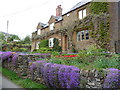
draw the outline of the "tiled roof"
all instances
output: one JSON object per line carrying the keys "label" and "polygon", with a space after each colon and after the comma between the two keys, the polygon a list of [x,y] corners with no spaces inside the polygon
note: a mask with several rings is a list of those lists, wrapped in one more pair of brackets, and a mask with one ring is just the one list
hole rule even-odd
{"label": "tiled roof", "polygon": [[93,0],[84,0],[78,3],[69,10],[71,11],[84,5]]}
{"label": "tiled roof", "polygon": [[81,1],[74,6],[67,12],[64,14],[62,15],[64,15],[80,7],[92,1],[93,0],[85,0]]}

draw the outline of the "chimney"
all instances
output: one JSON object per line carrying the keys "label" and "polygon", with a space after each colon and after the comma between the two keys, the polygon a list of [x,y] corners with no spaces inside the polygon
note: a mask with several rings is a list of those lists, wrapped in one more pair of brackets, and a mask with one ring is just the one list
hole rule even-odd
{"label": "chimney", "polygon": [[58,5],[56,9],[56,16],[62,16],[62,10],[61,5]]}

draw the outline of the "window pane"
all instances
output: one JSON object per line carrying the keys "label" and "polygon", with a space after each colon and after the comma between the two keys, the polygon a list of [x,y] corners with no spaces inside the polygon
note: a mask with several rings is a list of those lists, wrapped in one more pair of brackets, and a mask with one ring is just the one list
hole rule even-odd
{"label": "window pane", "polygon": [[82,11],[83,10],[79,11],[79,19],[82,19]]}
{"label": "window pane", "polygon": [[86,40],[89,39],[89,32],[90,31],[86,30]]}
{"label": "window pane", "polygon": [[84,31],[81,31],[82,35],[82,40],[84,40]]}
{"label": "window pane", "polygon": [[49,41],[49,47],[53,47],[54,43],[53,42],[54,38],[50,38]]}
{"label": "window pane", "polygon": [[86,9],[84,9],[83,12],[83,18],[86,17]]}
{"label": "window pane", "polygon": [[39,49],[39,43],[41,42],[37,42],[36,45],[36,49]]}

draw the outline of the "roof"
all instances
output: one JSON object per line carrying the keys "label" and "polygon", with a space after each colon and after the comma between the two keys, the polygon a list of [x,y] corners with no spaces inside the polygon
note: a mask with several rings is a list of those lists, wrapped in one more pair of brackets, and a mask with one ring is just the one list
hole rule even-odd
{"label": "roof", "polygon": [[62,15],[64,15],[80,7],[92,1],[93,0],[84,0],[78,3],[74,6],[67,12],[64,14]]}
{"label": "roof", "polygon": [[46,24],[39,22],[38,24],[43,27],[47,25]]}
{"label": "roof", "polygon": [[62,20],[62,16],[56,16],[52,15],[53,17],[53,19],[54,17],[56,21],[58,21]]}

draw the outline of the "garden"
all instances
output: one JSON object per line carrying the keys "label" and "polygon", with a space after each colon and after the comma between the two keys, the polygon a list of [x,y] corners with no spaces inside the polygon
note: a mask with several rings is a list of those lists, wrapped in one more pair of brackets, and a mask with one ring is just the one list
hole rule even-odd
{"label": "garden", "polygon": [[[29,80],[30,79],[37,82],[42,84],[50,88],[120,88],[120,82],[119,78],[120,72],[120,64],[119,66],[120,60],[120,54],[114,54],[110,53],[106,50],[102,49],[98,49],[95,45],[93,45],[87,48],[87,50],[82,50],[78,53],[60,54],[60,53],[56,51],[49,50],[48,49],[49,53],[35,53],[37,52],[20,53],[8,51],[9,52],[2,52],[1,50],[0,54],[3,66],[5,68],[11,69],[12,71],[17,72],[18,76],[19,76],[18,70],[20,69],[19,66],[22,67],[17,63],[21,63],[23,70],[24,68],[23,72],[26,69],[25,73],[22,74],[22,78],[24,76],[30,76]],[[13,66],[10,66],[15,68],[13,69],[9,68],[10,64]],[[32,56],[38,57],[33,59],[32,59],[31,55]],[[96,78],[96,71],[98,76]],[[91,80],[89,81],[88,82],[88,77]],[[93,76],[94,78],[96,80],[93,80]],[[23,66],[23,65],[27,65],[28,66]],[[91,73],[93,74],[95,75],[91,75]],[[44,52],[44,51],[45,50],[41,51]],[[85,75],[89,74],[88,75],[88,76]],[[97,83],[98,81],[99,83],[99,84]],[[26,72],[28,71],[29,73]],[[20,62],[19,60],[20,58]]]}

